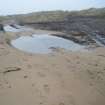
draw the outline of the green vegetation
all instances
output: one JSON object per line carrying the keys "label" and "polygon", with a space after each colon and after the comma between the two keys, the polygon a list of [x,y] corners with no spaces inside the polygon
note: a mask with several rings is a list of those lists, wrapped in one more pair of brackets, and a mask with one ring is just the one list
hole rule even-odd
{"label": "green vegetation", "polygon": [[99,9],[93,8],[91,8],[87,10],[75,11],[70,11],[72,12],[68,11],[54,11],[40,12],[33,13],[22,15],[20,15],[14,16],[16,20],[20,21],[21,22],[45,22],[48,21],[46,22],[53,21],[61,21],[66,20],[69,18],[67,17],[74,16],[94,16],[100,18],[105,18],[105,8],[97,8]]}
{"label": "green vegetation", "polygon": [[69,12],[67,11],[50,11],[46,12],[39,12],[33,13],[22,15],[13,16],[13,18],[14,18],[19,21],[22,22],[40,22],[53,21],[61,21],[65,19],[66,19],[66,18],[69,14]]}
{"label": "green vegetation", "polygon": [[83,16],[83,15],[86,16],[94,16],[101,17],[105,17],[105,8],[97,8],[99,9],[95,8],[91,8],[87,10],[83,10],[78,13]]}
{"label": "green vegetation", "polygon": [[4,16],[0,16],[0,22],[1,22],[7,18]]}
{"label": "green vegetation", "polygon": [[90,8],[90,9],[78,11],[70,11],[72,12],[68,11],[53,11],[39,12],[31,13],[27,14],[17,15],[5,16],[7,17],[1,16],[0,18],[0,22],[4,20],[8,20],[8,19],[12,20],[12,19],[16,21],[21,23],[24,22],[42,22],[57,21],[61,21],[66,20],[69,18],[67,17],[74,16],[94,16],[100,18],[105,18],[105,8]]}

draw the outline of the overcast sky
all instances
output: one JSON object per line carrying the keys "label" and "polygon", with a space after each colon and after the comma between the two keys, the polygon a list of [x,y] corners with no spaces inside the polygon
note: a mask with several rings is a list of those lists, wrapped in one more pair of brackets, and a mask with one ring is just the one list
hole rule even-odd
{"label": "overcast sky", "polygon": [[27,13],[31,12],[40,11],[55,10],[78,10],[85,9],[93,7],[105,7],[105,0],[0,0],[0,15],[15,14]]}

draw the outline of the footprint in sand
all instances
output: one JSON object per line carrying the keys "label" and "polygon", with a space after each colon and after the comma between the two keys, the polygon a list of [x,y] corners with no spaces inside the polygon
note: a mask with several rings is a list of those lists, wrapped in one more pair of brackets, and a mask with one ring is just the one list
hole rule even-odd
{"label": "footprint in sand", "polygon": [[44,84],[43,87],[44,87],[44,91],[47,93],[51,92],[50,91],[49,85],[48,84]]}
{"label": "footprint in sand", "polygon": [[39,72],[37,72],[38,76],[42,77],[46,77],[47,76],[43,73]]}
{"label": "footprint in sand", "polygon": [[3,88],[3,86],[0,82],[0,88]]}
{"label": "footprint in sand", "polygon": [[25,79],[29,77],[27,76],[26,74],[24,77]]}
{"label": "footprint in sand", "polygon": [[59,103],[59,105],[66,105],[63,103]]}
{"label": "footprint in sand", "polygon": [[32,65],[28,64],[27,67],[30,69],[32,69]]}

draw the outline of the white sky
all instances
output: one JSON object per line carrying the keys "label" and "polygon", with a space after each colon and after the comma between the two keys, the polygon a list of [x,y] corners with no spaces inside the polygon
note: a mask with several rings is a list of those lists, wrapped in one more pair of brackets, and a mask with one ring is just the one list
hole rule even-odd
{"label": "white sky", "polygon": [[31,12],[40,11],[55,10],[78,10],[85,9],[93,7],[105,7],[105,0],[0,0],[0,15],[15,14],[27,13]]}

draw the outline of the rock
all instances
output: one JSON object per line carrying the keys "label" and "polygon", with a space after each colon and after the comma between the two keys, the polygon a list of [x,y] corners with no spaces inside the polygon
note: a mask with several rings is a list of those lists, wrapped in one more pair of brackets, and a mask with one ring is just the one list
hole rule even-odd
{"label": "rock", "polygon": [[4,31],[3,32],[5,31],[4,28],[3,24],[0,24],[0,31]]}

